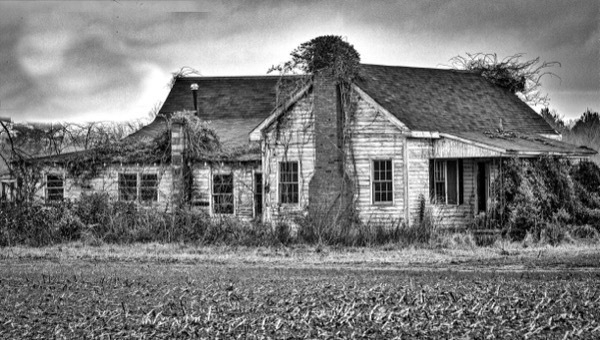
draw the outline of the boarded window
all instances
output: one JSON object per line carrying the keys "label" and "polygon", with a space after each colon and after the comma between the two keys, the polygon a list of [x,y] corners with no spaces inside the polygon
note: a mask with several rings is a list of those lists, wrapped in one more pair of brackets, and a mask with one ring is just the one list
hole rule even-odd
{"label": "boarded window", "polygon": [[141,174],[140,185],[140,198],[142,202],[156,202],[158,199],[158,178],[157,174]]}
{"label": "boarded window", "polygon": [[54,174],[46,174],[46,201],[59,201],[64,199],[64,183],[62,175]]}
{"label": "boarded window", "polygon": [[119,176],[118,186],[119,196],[119,200],[124,201],[137,201],[137,173],[120,173]]}
{"label": "boarded window", "polygon": [[217,214],[233,214],[234,212],[233,174],[214,174],[213,177],[213,212]]}
{"label": "boarded window", "polygon": [[372,183],[373,199],[373,203],[393,203],[393,181],[392,160],[374,160],[373,163]]}
{"label": "boarded window", "polygon": [[463,189],[464,185],[463,176],[463,162],[460,160],[432,160],[432,166],[430,168],[430,180],[432,181],[431,192],[432,202],[436,204],[448,204],[452,205],[463,204],[464,198]]}
{"label": "boarded window", "polygon": [[280,165],[279,188],[280,198],[280,203],[295,204],[299,203],[299,181],[298,166],[298,162],[281,162]]}

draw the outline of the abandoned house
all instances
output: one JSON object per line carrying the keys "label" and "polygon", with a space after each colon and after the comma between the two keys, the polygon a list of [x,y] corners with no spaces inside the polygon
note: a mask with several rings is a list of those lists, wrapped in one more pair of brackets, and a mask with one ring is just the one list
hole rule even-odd
{"label": "abandoned house", "polygon": [[[56,164],[44,170],[45,181],[39,197],[46,200],[77,199],[81,194],[102,191],[117,199],[168,209],[174,205],[183,204],[215,216],[230,216],[274,222],[317,211],[329,214],[348,213],[341,201],[352,205],[354,213],[361,221],[379,223],[416,222],[423,204],[431,206],[444,225],[463,225],[488,207],[490,187],[502,158],[553,155],[583,159],[596,151],[560,142],[561,136],[546,123],[543,118],[515,95],[489,82],[479,75],[464,71],[373,65],[362,64],[359,78],[351,86],[349,95],[345,100],[335,80],[325,72],[309,76],[289,76],[283,80],[299,84],[298,89],[282,100],[277,101],[279,76],[233,77],[183,77],[176,80],[159,113],[153,122],[128,137],[129,140],[151,139],[166,129],[170,129],[170,160],[168,164],[123,162],[106,164],[98,176],[82,182],[68,176],[57,159]],[[241,151],[226,157],[185,158],[184,120],[174,117],[176,112],[191,111],[215,130],[224,148]],[[350,99],[352,110],[342,110],[341,101]]]}

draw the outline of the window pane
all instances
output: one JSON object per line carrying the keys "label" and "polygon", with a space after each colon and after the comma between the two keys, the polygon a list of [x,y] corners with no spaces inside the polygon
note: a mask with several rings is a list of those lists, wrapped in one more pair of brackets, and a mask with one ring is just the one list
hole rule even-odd
{"label": "window pane", "polygon": [[58,201],[64,199],[64,189],[63,184],[64,186],[62,175],[48,174],[46,177],[47,196],[46,197],[48,201]]}
{"label": "window pane", "polygon": [[217,174],[213,176],[213,212],[220,214],[233,214],[234,210],[233,179],[233,174]]}
{"label": "window pane", "polygon": [[141,184],[140,192],[142,202],[152,202],[158,200],[158,189],[157,191],[158,183],[158,178],[157,174],[141,174],[141,181],[140,186]]}
{"label": "window pane", "polygon": [[119,176],[119,199],[125,201],[133,201],[137,199],[137,174],[130,174],[120,173]]}
{"label": "window pane", "polygon": [[372,181],[373,199],[374,203],[393,202],[393,185],[392,162],[391,160],[374,160],[373,163],[373,174]]}
{"label": "window pane", "polygon": [[299,181],[298,166],[298,162],[281,162],[280,165],[279,192],[280,199],[280,203],[284,203],[295,204],[299,202]]}

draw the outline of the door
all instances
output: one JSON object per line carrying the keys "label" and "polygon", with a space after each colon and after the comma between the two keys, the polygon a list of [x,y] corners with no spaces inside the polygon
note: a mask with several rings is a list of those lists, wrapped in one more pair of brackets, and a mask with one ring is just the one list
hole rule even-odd
{"label": "door", "polygon": [[486,212],[487,210],[488,189],[488,185],[487,164],[484,162],[479,162],[477,168],[477,192],[478,212]]}
{"label": "door", "polygon": [[262,218],[263,204],[263,192],[262,173],[255,173],[254,176],[254,217],[257,218]]}

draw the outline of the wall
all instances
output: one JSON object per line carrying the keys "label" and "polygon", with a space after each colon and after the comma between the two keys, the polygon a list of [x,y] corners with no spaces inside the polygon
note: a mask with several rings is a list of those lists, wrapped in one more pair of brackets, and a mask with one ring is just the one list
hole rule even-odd
{"label": "wall", "polygon": [[[347,148],[347,154],[349,158],[347,162],[347,173],[352,174],[355,186],[355,195],[357,212],[363,222],[380,223],[398,222],[405,219],[405,172],[404,149],[406,145],[406,136],[370,103],[360,98],[356,98],[356,112],[349,122],[350,139]],[[392,160],[393,170],[393,204],[374,204],[372,197],[371,179],[372,175],[372,160]]]}
{"label": "wall", "polygon": [[[471,222],[477,209],[477,162],[484,162],[488,164],[489,169],[490,182],[494,180],[498,173],[498,158],[490,158],[497,154],[487,150],[483,150],[457,141],[422,139],[409,138],[408,143],[408,182],[410,223],[418,223],[421,197],[425,200],[426,206],[432,209],[434,220],[436,224],[446,227],[464,227]],[[464,205],[429,205],[429,159],[463,158]]]}
{"label": "wall", "polygon": [[[293,105],[289,110],[270,126],[265,129],[261,145],[263,152],[263,159],[262,166],[264,186],[264,220],[275,222],[281,220],[290,219],[296,216],[302,216],[308,208],[309,198],[309,184],[314,171],[315,159],[315,138],[313,112],[313,100],[311,95],[306,95]],[[299,204],[281,204],[278,197],[279,165],[280,161],[299,161]]]}
{"label": "wall", "polygon": [[[80,180],[76,180],[68,175],[64,169],[58,166],[44,168],[43,173],[61,174],[65,177],[64,184],[64,195],[65,199],[76,200],[80,199],[82,195],[96,193],[106,193],[114,200],[118,200],[118,177],[119,173],[157,174],[159,182],[157,189],[158,191],[158,201],[151,205],[166,209],[171,206],[172,178],[172,172],[170,166],[150,165],[124,165],[110,165],[100,171],[100,176],[84,181]],[[34,198],[41,200],[45,200],[45,183],[41,183]]]}
{"label": "wall", "polygon": [[240,163],[234,162],[220,163],[198,162],[192,166],[192,208],[204,211],[209,214],[215,216],[213,213],[212,188],[212,182],[213,174],[233,174],[234,190],[234,216],[244,219],[251,219],[255,217],[254,206],[254,174],[262,171],[261,166],[258,162],[252,163]]}
{"label": "wall", "polygon": [[[357,97],[356,111],[353,117],[347,117],[348,123],[349,143],[346,144],[347,150],[346,171],[353,183],[357,213],[364,222],[380,223],[397,222],[405,219],[405,168],[404,157],[406,138],[399,129],[388,121],[371,103]],[[266,129],[263,140],[263,169],[265,184],[265,220],[270,221],[278,221],[304,215],[308,212],[309,196],[309,184],[314,175],[316,158],[315,131],[313,112],[313,94],[306,96],[299,101],[275,123]],[[372,203],[371,184],[371,164],[374,159],[391,159],[393,164],[394,192],[394,202],[386,205],[376,205]],[[300,174],[299,183],[299,204],[280,204],[278,194],[278,169],[280,161],[298,161]]]}

